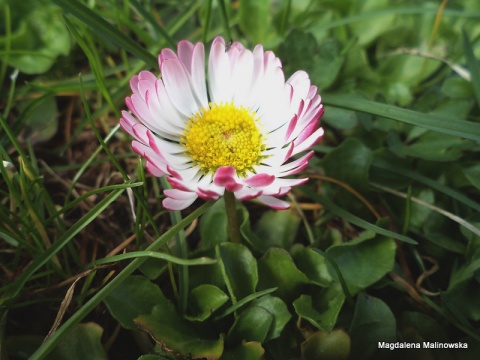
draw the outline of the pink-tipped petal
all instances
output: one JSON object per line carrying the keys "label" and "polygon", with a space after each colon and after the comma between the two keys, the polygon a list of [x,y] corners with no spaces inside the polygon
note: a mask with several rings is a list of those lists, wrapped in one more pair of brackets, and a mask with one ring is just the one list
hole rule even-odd
{"label": "pink-tipped petal", "polygon": [[198,111],[198,105],[193,95],[189,80],[181,63],[175,59],[167,59],[162,64],[161,70],[164,82],[169,98],[179,112],[189,117]]}
{"label": "pink-tipped petal", "polygon": [[170,198],[178,200],[185,200],[190,199],[193,197],[195,197],[195,194],[191,192],[188,192],[176,189],[165,189],[164,192],[165,195]]}
{"label": "pink-tipped petal", "polygon": [[163,200],[162,203],[163,207],[168,210],[175,211],[183,210],[189,206],[196,200],[197,196],[196,195],[192,197],[187,199],[182,200],[174,199],[168,197]]}
{"label": "pink-tipped petal", "polygon": [[243,186],[236,181],[235,176],[236,172],[234,166],[226,166],[218,168],[214,176],[213,181],[215,185],[224,187],[228,191],[235,192],[240,190]]}
{"label": "pink-tipped petal", "polygon": [[263,191],[258,189],[253,189],[248,187],[244,187],[244,188],[234,193],[235,197],[239,200],[248,200],[256,198],[260,195],[261,195]]}
{"label": "pink-tipped petal", "polygon": [[263,173],[260,174],[256,174],[244,180],[244,184],[250,187],[262,187],[267,186],[274,182],[276,176]]}
{"label": "pink-tipped petal", "polygon": [[286,202],[276,198],[272,196],[264,195],[258,196],[258,200],[267,205],[277,210],[284,210],[289,208],[290,204]]}

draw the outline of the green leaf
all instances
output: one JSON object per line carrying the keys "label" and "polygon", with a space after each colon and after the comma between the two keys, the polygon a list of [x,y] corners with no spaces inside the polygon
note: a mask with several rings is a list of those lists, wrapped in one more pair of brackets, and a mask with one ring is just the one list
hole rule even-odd
{"label": "green leaf", "polygon": [[[427,219],[432,210],[421,204],[412,201],[411,206],[410,222],[413,226],[421,228]],[[430,189],[425,189],[418,193],[414,193],[413,196],[426,203],[433,205],[435,199],[433,191]]]}
{"label": "green leaf", "polygon": [[270,0],[244,0],[239,3],[239,25],[241,29],[250,40],[253,43],[259,43],[265,41],[266,36],[269,35],[272,30],[271,19]]}
{"label": "green leaf", "polygon": [[151,282],[143,276],[130,276],[123,281],[121,285],[110,294],[104,301],[111,314],[124,328],[131,329],[138,329],[133,320],[142,314],[150,314],[155,306],[160,304],[164,304],[168,302],[159,287]]}
{"label": "green leaf", "polygon": [[321,43],[317,50],[318,55],[315,57],[315,61],[312,65],[312,67],[307,69],[313,82],[317,85],[319,90],[323,90],[328,88],[334,83],[338,76],[344,62],[343,58],[339,53],[339,47],[336,41],[330,38],[325,41],[326,42]]}
{"label": "green leaf", "polygon": [[[396,250],[396,246],[393,239],[377,236],[372,232],[366,232],[356,239],[350,242],[330,247],[326,252],[338,266],[349,289],[352,294],[366,288],[379,280],[393,269]],[[329,270],[332,278],[337,279],[337,274],[330,264],[327,264]]]}
{"label": "green leaf", "polygon": [[300,295],[302,289],[307,285],[312,283],[308,279],[295,265],[292,258],[288,252],[282,249],[276,248],[270,248],[260,260],[258,260],[258,268],[259,280],[258,289],[265,289],[273,287],[279,287],[275,294],[288,304]]}
{"label": "green leaf", "polygon": [[267,341],[273,339],[278,338],[285,326],[291,318],[291,315],[286,305],[280,298],[268,295],[266,295],[252,302],[251,307],[255,306],[260,307],[269,312],[273,316],[273,320],[269,331],[265,340]]}
{"label": "green leaf", "polygon": [[250,215],[247,209],[243,207],[237,208],[237,212],[238,220],[240,224],[240,232],[242,237],[248,244],[254,252],[259,253],[263,253],[264,251],[263,243],[263,239],[260,238],[252,231],[250,221]]}
{"label": "green leaf", "polygon": [[306,341],[302,343],[302,359],[317,360],[348,360],[350,353],[350,347],[351,341],[347,332],[343,329],[336,329],[331,332],[327,332],[320,330],[308,337]]}
{"label": "green leaf", "polygon": [[[9,65],[16,68],[19,68],[21,72],[28,74],[38,74],[46,72],[53,64],[59,55],[68,55],[71,45],[69,34],[61,16],[60,10],[45,0],[25,0],[20,4],[11,0],[8,0],[9,6],[12,11],[13,25],[12,32],[10,40],[11,52],[2,56]],[[0,6],[0,19],[4,20],[4,2]],[[0,47],[3,48],[5,43],[8,39],[0,35]]]}
{"label": "green leaf", "polygon": [[463,172],[466,177],[471,183],[475,187],[480,190],[480,164],[476,164],[469,167],[463,168]]}
{"label": "green leaf", "polygon": [[395,342],[396,338],[396,323],[394,315],[388,306],[380,299],[360,293],[357,299],[353,320],[349,331],[352,342],[351,353],[356,355],[358,359],[370,359],[377,349],[379,342]]}
{"label": "green leaf", "polygon": [[411,144],[406,145],[399,140],[398,136],[390,138],[389,145],[390,150],[391,150],[400,157],[409,156],[416,157],[427,160],[436,161],[451,161],[456,160],[462,156],[462,151],[476,146],[474,142],[454,137],[444,134],[429,131],[424,134],[416,141]]}
{"label": "green leaf", "polygon": [[340,146],[328,153],[322,162],[326,175],[346,183],[350,185],[354,188],[361,191],[365,191],[368,186],[368,175],[369,169],[372,159],[371,151],[360,141],[354,138],[347,138]]}
{"label": "green leaf", "polygon": [[443,82],[441,90],[447,96],[453,99],[461,99],[470,100],[473,96],[472,85],[466,80],[462,78],[458,77],[452,77],[447,79]]}
{"label": "green leaf", "polygon": [[[40,103],[35,103],[33,109],[30,107],[27,117],[23,119],[24,123],[22,127],[22,131],[20,136],[24,142],[29,142],[33,144],[46,141],[52,138],[56,134],[58,126],[58,111],[55,97],[48,96]],[[31,100],[27,100],[18,104],[20,109],[25,109],[35,102]]]}
{"label": "green leaf", "polygon": [[477,275],[480,271],[480,252],[477,252],[471,262],[462,266],[452,273],[448,289],[444,295],[450,302],[452,306],[457,308],[460,313],[467,318],[477,321],[480,320],[480,305],[478,301],[476,301],[480,296],[480,287]]}
{"label": "green leaf", "polygon": [[309,279],[323,287],[327,287],[331,284],[333,280],[328,270],[327,264],[327,260],[321,255],[317,252],[309,248],[303,248],[301,249],[297,249],[292,255],[293,258],[299,270],[306,274]]}
{"label": "green leaf", "polygon": [[448,342],[448,337],[441,325],[431,317],[423,313],[410,311],[406,311],[402,313],[400,326],[401,332],[407,342],[421,342],[425,341],[434,342],[436,341],[441,342]]}
{"label": "green leaf", "polygon": [[244,341],[257,341],[262,343],[266,340],[274,319],[274,316],[268,311],[261,307],[256,306],[248,308],[239,315],[230,329],[227,336],[227,342],[231,345],[236,345],[240,344]]}
{"label": "green leaf", "polygon": [[107,353],[103,347],[101,341],[103,330],[98,324],[92,323],[87,323],[83,324],[79,324],[63,338],[54,351],[47,359],[64,360],[78,360],[93,359],[97,360],[108,359]]}
{"label": "green leaf", "polygon": [[349,110],[334,107],[328,109],[323,117],[322,115],[321,121],[336,129],[343,130],[350,130],[357,126],[358,122],[358,118],[356,112]]}
{"label": "green leaf", "polygon": [[[382,35],[391,28],[394,23],[395,17],[392,13],[391,15],[380,16],[361,21],[356,22],[350,25],[352,33],[356,34],[359,43],[364,46],[369,44],[378,37]],[[355,14],[367,14],[378,10],[382,10],[386,9],[389,2],[389,0],[365,0],[358,3],[356,1],[354,6]]]}
{"label": "green leaf", "polygon": [[221,360],[259,360],[263,359],[265,351],[259,342],[244,342],[240,345],[239,345],[232,349],[227,349],[222,355]]}
{"label": "green leaf", "polygon": [[188,304],[190,309],[189,314],[186,316],[188,320],[204,321],[209,317],[219,308],[229,300],[229,297],[224,292],[214,285],[204,284],[195,288],[191,291]]}
{"label": "green leaf", "polygon": [[200,234],[203,246],[207,247],[212,247],[220,243],[228,241],[227,215],[225,211],[225,203],[223,197],[216,202],[204,215],[200,220]]}
{"label": "green leaf", "polygon": [[325,289],[323,289],[313,296],[302,294],[299,298],[294,301],[293,305],[297,314],[319,329],[324,330],[328,332],[332,331],[337,322],[337,318],[344,303],[345,297],[341,286],[335,284]]}
{"label": "green leaf", "polygon": [[155,306],[151,314],[138,316],[134,322],[142,329],[150,334],[155,341],[165,349],[175,354],[176,356],[185,357],[189,356],[194,359],[204,358],[211,359],[219,359],[223,351],[224,346],[222,336],[219,337],[210,333],[205,327],[196,327],[194,323],[190,323],[186,321],[176,313],[174,306],[170,301],[165,303]]}
{"label": "green leaf", "polygon": [[226,274],[236,299],[241,299],[255,292],[255,289],[258,281],[257,262],[248,248],[243,245],[228,242],[220,244],[220,251],[221,257]]}
{"label": "green leaf", "polygon": [[290,210],[274,211],[268,211],[264,213],[258,222],[255,228],[255,232],[259,239],[261,239],[260,247],[262,251],[266,251],[269,247],[279,247],[287,249],[292,245],[295,239],[300,222],[300,218],[293,210],[289,209]]}
{"label": "green leaf", "polygon": [[[98,360],[108,360],[107,354],[101,343],[101,338],[104,330],[97,323],[90,322],[88,323],[78,324],[62,338],[62,339],[49,355],[45,357],[45,360],[83,360],[87,359]],[[7,338],[5,345],[5,353],[19,359],[27,359],[27,356],[33,353],[36,348],[41,347],[44,338],[35,336],[21,335],[23,336],[15,336]]]}

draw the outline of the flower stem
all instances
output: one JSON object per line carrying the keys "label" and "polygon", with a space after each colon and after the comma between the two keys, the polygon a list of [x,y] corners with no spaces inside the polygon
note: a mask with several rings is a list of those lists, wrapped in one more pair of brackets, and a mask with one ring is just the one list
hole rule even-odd
{"label": "flower stem", "polygon": [[241,243],[241,238],[239,230],[236,207],[235,202],[235,197],[232,192],[226,191],[224,195],[226,212],[227,213],[228,229],[230,241],[234,243]]}

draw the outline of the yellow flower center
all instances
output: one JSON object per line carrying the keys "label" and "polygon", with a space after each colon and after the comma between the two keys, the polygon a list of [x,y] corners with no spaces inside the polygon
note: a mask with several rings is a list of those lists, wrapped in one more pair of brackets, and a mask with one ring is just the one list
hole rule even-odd
{"label": "yellow flower center", "polygon": [[193,162],[200,166],[204,173],[214,172],[221,166],[233,166],[239,176],[246,175],[246,171],[253,171],[253,166],[260,163],[262,152],[265,148],[262,136],[257,126],[258,120],[255,113],[241,106],[237,107],[232,103],[210,104],[209,109],[204,108],[189,119],[184,130],[181,140]]}

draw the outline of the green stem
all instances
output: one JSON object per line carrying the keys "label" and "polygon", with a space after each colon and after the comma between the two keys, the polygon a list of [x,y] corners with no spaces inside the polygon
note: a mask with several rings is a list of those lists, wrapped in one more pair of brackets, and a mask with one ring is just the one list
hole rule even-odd
{"label": "green stem", "polygon": [[232,192],[226,191],[224,195],[226,212],[227,213],[228,229],[230,240],[234,243],[241,243],[241,238],[239,230],[236,207],[234,194]]}
{"label": "green stem", "polygon": [[[86,303],[74,314],[49,338],[42,345],[30,358],[30,360],[38,360],[43,359],[52,351],[54,347],[66,333],[83,319],[100,303],[110,294],[131,274],[142,264],[149,258],[137,258],[128,265],[109,283],[103,288]],[[156,251],[160,248],[173,236],[205,212],[209,208],[213,205],[213,201],[209,201],[196,210],[172,227],[147,248],[146,251]]]}

